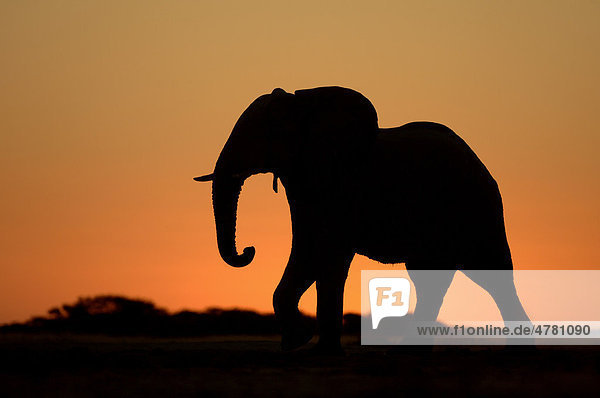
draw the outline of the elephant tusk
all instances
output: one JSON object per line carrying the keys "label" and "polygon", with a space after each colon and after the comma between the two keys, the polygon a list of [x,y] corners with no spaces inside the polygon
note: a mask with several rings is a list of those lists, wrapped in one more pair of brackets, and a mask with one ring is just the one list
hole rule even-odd
{"label": "elephant tusk", "polygon": [[275,193],[278,193],[278,177],[274,172],[273,177],[273,184],[272,186]]}
{"label": "elephant tusk", "polygon": [[[215,174],[213,173],[210,174],[193,178],[195,181],[202,182],[213,181],[215,178]],[[239,178],[244,178],[244,174],[240,173],[235,173],[237,174],[233,174],[229,177],[238,179]]]}
{"label": "elephant tusk", "polygon": [[210,174],[193,178],[196,181],[201,182],[205,182],[214,180],[214,173],[212,173]]}

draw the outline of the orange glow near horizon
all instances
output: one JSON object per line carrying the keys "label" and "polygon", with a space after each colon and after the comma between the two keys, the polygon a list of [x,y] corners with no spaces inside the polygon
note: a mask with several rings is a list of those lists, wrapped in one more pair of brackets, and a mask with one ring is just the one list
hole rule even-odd
{"label": "orange glow near horizon", "polygon": [[[0,217],[0,322],[21,321],[81,296],[110,293],[146,298],[171,310],[240,307],[271,312],[271,296],[286,264],[291,238],[289,212],[283,191],[273,194],[270,176],[258,175],[247,181],[240,199],[238,245],[254,245],[258,252],[252,265],[235,270],[222,262],[217,252],[209,184],[193,183],[192,177],[210,172],[237,118],[254,98],[279,86],[288,91],[326,85],[346,86],[360,91],[375,104],[381,127],[395,127],[414,120],[431,120],[450,126],[472,147],[499,183],[514,262],[519,269],[600,269],[600,170],[597,110],[600,99],[600,3],[539,2],[482,4],[465,1],[401,4],[309,1],[297,6],[268,1],[247,3],[134,1],[116,2],[5,2],[0,5],[0,132]],[[346,311],[360,311],[360,269],[388,268],[357,255],[346,288]],[[314,286],[302,302],[302,309],[315,313]]]}

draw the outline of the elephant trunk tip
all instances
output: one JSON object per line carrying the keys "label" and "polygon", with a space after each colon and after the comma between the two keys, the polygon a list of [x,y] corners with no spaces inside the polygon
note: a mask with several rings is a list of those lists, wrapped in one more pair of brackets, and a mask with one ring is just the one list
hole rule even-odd
{"label": "elephant trunk tip", "polygon": [[243,253],[234,257],[225,259],[228,264],[233,267],[240,268],[244,267],[250,264],[253,260],[256,252],[254,246],[244,248]]}

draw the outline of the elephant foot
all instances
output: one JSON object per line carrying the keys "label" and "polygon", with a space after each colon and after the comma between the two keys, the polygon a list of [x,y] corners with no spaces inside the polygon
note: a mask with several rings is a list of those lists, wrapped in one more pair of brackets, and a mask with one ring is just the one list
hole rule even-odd
{"label": "elephant foot", "polygon": [[306,325],[300,325],[295,328],[291,328],[282,332],[282,336],[281,345],[283,351],[290,351],[298,348],[308,343],[313,337],[313,333],[311,329]]}
{"label": "elephant foot", "polygon": [[518,355],[521,354],[527,355],[528,354],[534,354],[539,352],[538,348],[535,344],[535,339],[522,339],[521,342],[525,344],[521,345],[506,345],[503,351]]}
{"label": "elephant foot", "polygon": [[425,356],[433,354],[434,349],[434,345],[400,345],[396,346],[393,346],[385,351],[385,356],[395,357],[393,356],[403,357],[408,355],[412,355]]}
{"label": "elephant foot", "polygon": [[342,347],[340,342],[332,343],[329,342],[327,343],[319,341],[313,348],[313,352],[318,355],[335,356],[345,356],[345,352]]}

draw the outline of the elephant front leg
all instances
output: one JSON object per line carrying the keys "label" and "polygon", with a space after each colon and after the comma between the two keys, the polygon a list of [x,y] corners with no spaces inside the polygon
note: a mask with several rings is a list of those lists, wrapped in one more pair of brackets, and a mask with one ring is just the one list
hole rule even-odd
{"label": "elephant front leg", "polygon": [[298,309],[298,304],[300,299],[303,294],[312,284],[315,280],[310,274],[308,268],[302,266],[294,252],[292,254],[281,280],[274,293],[273,298],[273,305],[276,317],[281,325],[282,335],[282,340],[281,344],[284,351],[292,350],[301,346],[309,342],[313,336],[313,328],[301,315]]}
{"label": "elephant front leg", "polygon": [[342,353],[341,340],[343,325],[343,306],[344,288],[350,263],[353,256],[340,256],[339,258],[333,259],[327,264],[323,264],[323,268],[324,272],[317,278],[317,318],[319,329],[319,341],[316,347],[318,351],[328,353]]}

